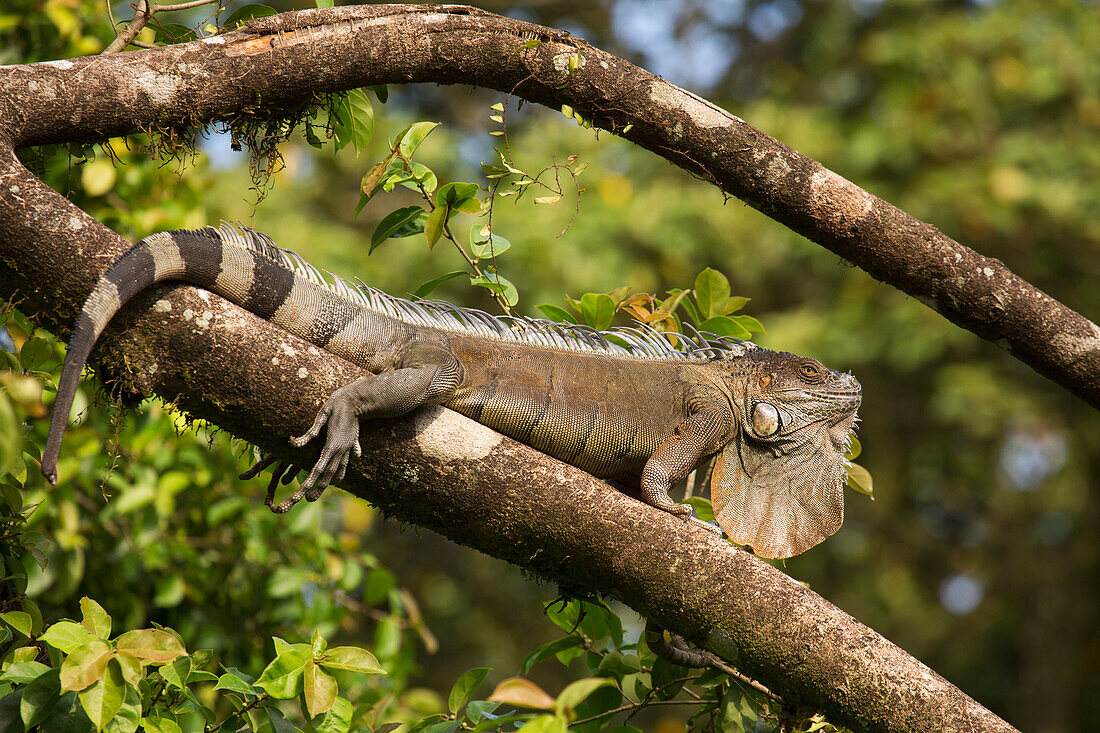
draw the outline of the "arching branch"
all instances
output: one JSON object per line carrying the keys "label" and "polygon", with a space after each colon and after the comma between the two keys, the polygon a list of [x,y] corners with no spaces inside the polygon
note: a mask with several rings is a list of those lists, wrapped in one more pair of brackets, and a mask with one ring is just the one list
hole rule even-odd
{"label": "arching branch", "polygon": [[[380,6],[307,10],[254,20],[238,31],[192,43],[119,55],[1,68],[5,92],[0,98],[0,112],[15,147],[53,142],[92,141],[160,126],[189,126],[303,104],[315,94],[372,84],[422,81],[471,84],[500,90],[556,108],[566,103],[594,122],[700,175],[777,220],[939,311],[948,319],[1001,346],[1027,364],[1098,408],[1100,401],[1100,327],[1015,275],[1001,261],[984,257],[709,102],[565,33],[459,6]],[[580,53],[580,60],[570,72],[569,57]],[[536,48],[523,48],[529,40],[542,41]]]}

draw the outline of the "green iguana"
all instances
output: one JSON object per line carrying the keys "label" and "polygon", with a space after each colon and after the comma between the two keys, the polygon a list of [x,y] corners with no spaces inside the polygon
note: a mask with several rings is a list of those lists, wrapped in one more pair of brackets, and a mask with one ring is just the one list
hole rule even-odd
{"label": "green iguana", "polygon": [[[442,404],[541,451],[605,479],[641,486],[641,498],[655,507],[690,519],[691,507],[671,501],[667,491],[706,458],[717,454],[711,482],[715,517],[732,540],[767,558],[795,556],[834,533],[843,521],[844,454],[855,423],[862,390],[855,377],[829,369],[812,359],[765,349],[749,342],[692,335],[685,350],[676,350],[662,334],[641,326],[598,332],[587,327],[487,314],[439,302],[402,300],[334,276],[330,282],[294,252],[277,247],[268,237],[242,225],[224,224],[220,228],[156,233],[140,241],[105,272],[78,315],[65,359],[41,467],[45,476],[54,483],[61,441],[82,368],[100,333],[114,314],[138,292],[162,280],[180,280],[208,289],[298,336],[375,373],[335,390],[305,435],[290,440],[301,447],[327,429],[321,455],[295,494],[275,509],[284,511],[303,497],[314,501],[331,482],[342,478],[352,454],[359,455],[359,418],[399,416],[423,405]],[[269,490],[268,505],[280,475],[294,466],[279,465]],[[273,462],[267,458],[250,473]]]}

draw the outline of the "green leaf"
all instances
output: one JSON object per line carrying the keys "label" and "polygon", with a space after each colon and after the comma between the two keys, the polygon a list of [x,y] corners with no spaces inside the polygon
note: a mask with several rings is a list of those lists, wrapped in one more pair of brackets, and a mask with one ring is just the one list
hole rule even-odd
{"label": "green leaf", "polygon": [[165,664],[187,653],[177,638],[166,631],[155,629],[142,629],[126,632],[119,636],[116,642],[116,648],[121,651],[126,651],[139,659],[152,664]]}
{"label": "green leaf", "polygon": [[329,711],[338,695],[337,683],[334,677],[324,672],[314,660],[310,660],[304,665],[303,686],[303,691],[307,709],[311,718]]}
{"label": "green leaf", "polygon": [[542,304],[534,306],[539,310],[551,321],[559,323],[563,323],[576,324],[577,322],[575,318],[561,307],[551,304]]}
{"label": "green leaf", "polygon": [[372,85],[365,87],[374,93],[381,103],[385,104],[388,99],[388,86],[384,84],[379,84],[377,85]]}
{"label": "green leaf", "polygon": [[307,649],[289,649],[281,653],[266,667],[255,685],[277,699],[290,699],[299,694],[302,690],[304,668],[307,663],[312,664],[312,659]]}
{"label": "green leaf", "polygon": [[95,601],[87,597],[82,597],[79,603],[82,613],[82,625],[89,633],[98,638],[107,640],[110,636],[112,620],[109,614]]}
{"label": "green leaf", "polygon": [[452,715],[456,714],[469,701],[477,687],[481,684],[491,670],[490,668],[473,668],[463,673],[453,685],[448,698],[448,708]]}
{"label": "green leaf", "polygon": [[491,258],[500,255],[511,247],[510,241],[503,237],[488,230],[486,225],[476,224],[471,227],[470,238],[471,251],[476,258],[481,259]]}
{"label": "green leaf", "polygon": [[[139,693],[133,687],[126,687],[123,702],[113,719],[109,721],[105,728],[105,733],[135,733],[141,720],[142,702]],[[204,715],[208,722],[212,722],[210,717],[213,713],[206,708],[200,708],[200,713]]]}
{"label": "green leaf", "polygon": [[665,700],[674,698],[680,691],[685,684],[683,668],[672,664],[662,658],[657,657],[654,661],[651,671],[651,683],[657,699]]}
{"label": "green leaf", "polygon": [[424,228],[424,221],[428,217],[421,206],[410,206],[397,209],[386,216],[379,222],[372,235],[370,248],[368,254],[372,253],[380,245],[390,237],[406,237],[422,232]]}
{"label": "green leaf", "polygon": [[341,646],[328,650],[323,659],[319,660],[322,665],[328,668],[347,670],[361,673],[376,674],[386,674],[386,671],[382,668],[377,659],[370,651],[354,646]]}
{"label": "green leaf", "polygon": [[468,274],[462,270],[448,272],[426,282],[417,288],[414,295],[419,298],[425,298],[441,284],[446,281]]}
{"label": "green leaf", "polygon": [[422,164],[415,162],[408,163],[401,161],[393,161],[387,170],[382,185],[383,191],[391,192],[399,185],[419,193],[421,188],[428,193],[432,193],[438,184],[437,176],[432,170]]}
{"label": "green leaf", "polygon": [[870,473],[864,467],[853,463],[847,467],[846,485],[853,489],[870,497],[873,498],[873,481]]}
{"label": "green leaf", "polygon": [[226,672],[219,677],[214,689],[231,691],[246,697],[255,697],[256,694],[251,685],[237,674],[232,672]]}
{"label": "green leaf", "polygon": [[465,713],[465,717],[470,723],[475,725],[487,717],[491,718],[493,713],[500,707],[501,703],[481,700],[474,700],[467,703]]}
{"label": "green leaf", "polygon": [[67,654],[79,647],[96,639],[80,625],[68,620],[53,624],[41,635],[40,639]]}
{"label": "green leaf", "polygon": [[33,660],[15,661],[10,664],[0,676],[0,682],[8,682],[18,684],[25,684],[39,677],[50,670],[48,666]]}
{"label": "green leaf", "polygon": [[587,634],[589,638],[597,640],[607,637],[611,638],[616,647],[621,645],[623,636],[621,621],[618,616],[609,609],[603,603],[593,602],[584,602],[582,606],[583,611],[580,618],[580,629]]}
{"label": "green leaf", "polygon": [[613,677],[620,682],[626,675],[641,671],[641,666],[638,657],[634,655],[625,655],[615,649],[606,652],[600,661],[596,669],[600,677]]}
{"label": "green leaf", "polygon": [[453,209],[474,213],[480,209],[480,205],[472,212],[463,207],[469,200],[477,201],[477,196],[480,190],[478,184],[463,182],[452,182],[439,187],[435,194],[435,203],[437,207],[445,205]]}
{"label": "green leaf", "polygon": [[243,6],[230,15],[223,25],[225,29],[230,30],[238,27],[255,18],[264,17],[275,15],[277,11],[267,5],[257,4],[249,4]]}
{"label": "green leaf", "polygon": [[48,670],[33,680],[25,687],[19,704],[20,716],[26,729],[30,728],[45,719],[56,706],[60,698],[60,688],[59,669],[55,668]]}
{"label": "green leaf", "polygon": [[535,664],[564,650],[583,646],[584,640],[581,636],[569,635],[552,641],[542,645],[528,654],[521,665],[520,674],[526,674]]}
{"label": "green leaf", "polygon": [[731,316],[730,318],[748,331],[760,333],[767,333],[759,320],[751,316],[745,315],[738,315],[736,316]]}
{"label": "green leaf", "polygon": [[316,727],[317,733],[348,733],[353,719],[354,709],[352,703],[344,697],[337,697],[321,721]]}
{"label": "green leaf", "polygon": [[182,690],[186,689],[188,679],[193,669],[193,660],[189,657],[184,656],[176,659],[169,664],[162,666],[159,671],[162,677],[168,685],[177,689]]}
{"label": "green leaf", "polygon": [[586,293],[580,298],[582,321],[598,330],[604,330],[609,327],[615,312],[615,302],[609,295],[600,293]]}
{"label": "green leaf", "polygon": [[157,715],[151,715],[142,719],[142,725],[146,733],[183,733],[179,725],[174,719]]}
{"label": "green leaf", "polygon": [[440,123],[428,122],[418,122],[406,128],[399,136],[397,147],[400,154],[407,159],[412,157],[416,150],[431,131],[438,127]]}
{"label": "green leaf", "polygon": [[32,620],[30,614],[23,611],[11,611],[4,613],[0,613],[0,620],[26,637],[32,636]]}
{"label": "green leaf", "polygon": [[196,31],[192,28],[178,23],[161,23],[157,24],[157,31],[154,40],[155,43],[173,44],[192,41],[197,39]]}
{"label": "green leaf", "polygon": [[714,316],[706,320],[698,326],[700,331],[712,333],[720,337],[728,337],[740,339],[750,339],[751,333],[745,328],[728,316]]}
{"label": "green leaf", "polygon": [[532,718],[519,729],[525,733],[566,733],[568,726],[568,719],[561,715],[543,715]]}
{"label": "green leaf", "polygon": [[19,356],[23,369],[27,371],[40,369],[44,365],[53,357],[54,351],[53,344],[46,339],[38,336],[33,336],[25,341],[20,351]]}
{"label": "green leaf", "polygon": [[756,730],[758,716],[749,697],[734,688],[728,691],[722,698],[720,709],[720,727],[723,733],[751,733]]}
{"label": "green leaf", "polygon": [[721,273],[709,267],[703,270],[697,277],[695,283],[696,301],[700,315],[705,321],[714,316],[722,315],[722,310],[730,296],[730,286],[727,278]]}
{"label": "green leaf", "polygon": [[615,682],[613,678],[599,677],[579,679],[571,683],[558,695],[555,705],[556,712],[560,715],[572,710],[587,697],[600,688],[608,686],[614,686]]}
{"label": "green leaf", "polygon": [[126,688],[122,675],[115,665],[108,665],[103,675],[92,685],[79,694],[80,703],[97,730],[103,730],[108,722],[112,720],[122,706]]}
{"label": "green leaf", "polygon": [[445,206],[437,206],[428,216],[425,222],[424,231],[426,240],[430,249],[432,249],[442,236],[443,230],[448,214],[448,208]]}
{"label": "green leaf", "polygon": [[509,306],[515,306],[519,298],[517,289],[510,281],[496,273],[485,273],[483,276],[471,277],[471,285],[485,288],[501,296]]}
{"label": "green leaf", "polygon": [[360,89],[351,89],[335,102],[333,109],[337,120],[334,126],[335,144],[337,151],[351,144],[358,155],[368,148],[374,133],[375,119],[373,108],[366,93]]}
{"label": "green leaf", "polygon": [[82,690],[99,680],[102,676],[112,653],[107,644],[100,640],[94,639],[73,650],[66,658],[62,664],[60,673],[61,691]]}

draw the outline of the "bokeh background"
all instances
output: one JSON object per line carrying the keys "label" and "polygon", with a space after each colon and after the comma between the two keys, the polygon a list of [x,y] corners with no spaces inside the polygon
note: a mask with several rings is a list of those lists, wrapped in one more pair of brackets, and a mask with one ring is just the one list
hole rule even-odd
{"label": "bokeh background", "polygon": [[[538,315],[533,306],[627,285],[645,293],[689,286],[704,266],[721,270],[767,329],[762,346],[811,355],[858,376],[864,387],[861,461],[875,477],[875,500],[849,492],[846,524],[834,538],[785,564],[785,571],[910,652],[1022,730],[1085,730],[1100,717],[1099,419],[1095,411],[1000,350],[716,189],[609,134],[581,128],[554,110],[507,106],[508,141],[517,162],[532,172],[573,155],[587,163],[576,221],[574,193],[552,207],[501,199],[493,211],[494,230],[514,244],[497,265],[520,291],[519,312]],[[705,97],[1008,268],[1089,318],[1100,316],[1100,9],[1096,2],[1050,1],[595,0],[510,3],[489,0],[487,10],[568,30]],[[116,431],[100,398],[75,436],[69,471],[80,476],[50,493],[36,483],[33,525],[53,539],[47,570],[36,575],[29,591],[60,616],[87,593],[129,624],[164,622],[247,665],[257,637],[320,625],[374,645],[393,644],[402,630],[416,638],[403,651],[402,675],[428,699],[470,666],[493,666],[497,678],[514,673],[525,653],[558,633],[541,610],[558,592],[499,562],[448,543],[429,531],[380,520],[363,504],[335,493],[284,518],[271,518],[258,506],[264,484],[231,479],[241,448],[192,429],[154,403],[127,418],[112,458]],[[183,161],[151,161],[141,139],[112,142],[114,158],[99,151],[25,151],[23,157],[57,188],[131,240],[158,229],[242,219],[321,266],[400,295],[463,263],[442,245],[430,253],[420,237],[389,241],[368,257],[369,236],[385,213],[417,202],[411,191],[376,197],[356,218],[359,179],[386,152],[386,138],[416,119],[442,121],[417,155],[443,179],[483,182],[479,163],[495,159],[490,106],[505,96],[473,88],[426,86],[390,88],[389,102],[379,104],[372,152],[313,150],[299,134],[282,147],[286,167],[257,187],[227,134],[208,129]],[[96,53],[112,38],[102,2],[14,0],[0,15],[0,64]],[[458,279],[436,292],[452,301],[492,310],[491,300]],[[568,674],[543,664],[531,676],[549,689],[560,689]],[[403,626],[372,609],[388,601],[403,607]],[[179,21],[201,26],[211,11],[199,8]],[[108,460],[118,466],[100,488]]]}

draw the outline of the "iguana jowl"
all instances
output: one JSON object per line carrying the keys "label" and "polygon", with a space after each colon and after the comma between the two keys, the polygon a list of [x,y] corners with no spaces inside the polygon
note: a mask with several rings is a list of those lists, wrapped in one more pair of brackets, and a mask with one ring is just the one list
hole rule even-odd
{"label": "iguana jowl", "polygon": [[157,233],[142,240],[106,270],[77,319],[64,363],[41,469],[55,483],[60,443],[82,368],[95,342],[114,313],[134,295],[156,282],[179,279],[212,291],[308,341],[376,373],[336,390],[305,435],[291,440],[300,447],[327,429],[320,457],[292,500],[317,498],[330,482],[342,478],[351,455],[359,453],[359,418],[399,416],[422,405],[441,404],[601,478],[640,485],[644,501],[677,515],[690,515],[690,508],[670,501],[667,491],[706,457],[718,454],[711,482],[715,516],[731,539],[765,557],[791,557],[835,533],[843,521],[844,452],[855,422],[862,391],[855,377],[828,369],[815,360],[761,348],[747,341],[698,339],[687,352],[674,349],[664,336],[644,328],[616,329],[612,339],[589,329],[531,320],[498,318],[442,303],[405,300],[335,278],[331,283],[299,257],[245,226],[226,224],[219,228]]}

